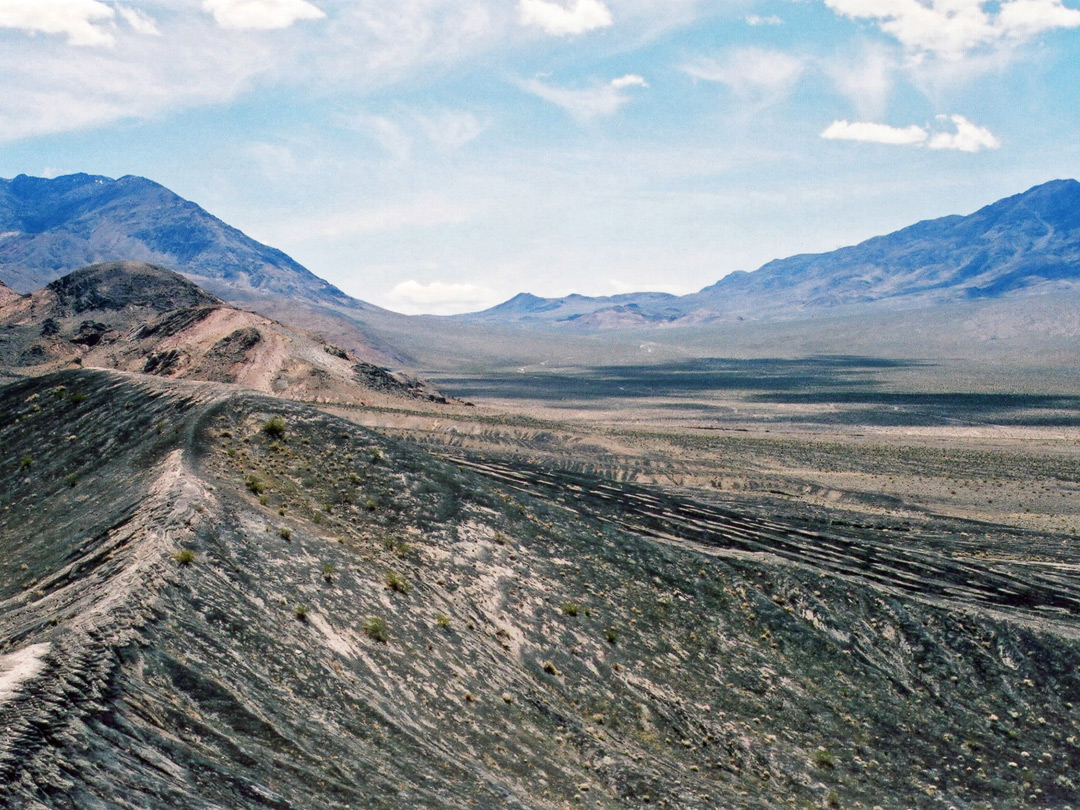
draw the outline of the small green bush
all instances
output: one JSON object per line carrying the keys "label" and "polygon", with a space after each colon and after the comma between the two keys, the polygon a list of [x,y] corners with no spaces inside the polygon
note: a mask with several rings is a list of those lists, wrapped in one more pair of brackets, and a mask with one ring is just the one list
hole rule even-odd
{"label": "small green bush", "polygon": [[612,645],[616,644],[618,640],[618,636],[617,631],[613,628],[608,628],[605,633],[605,637],[608,643]]}
{"label": "small green bush", "polygon": [[575,603],[569,602],[562,605],[562,614],[572,617],[578,617],[580,610],[580,606]]}
{"label": "small green bush", "polygon": [[32,467],[33,461],[32,455],[28,454],[19,460],[18,465],[19,470],[22,471],[28,470]]}
{"label": "small green bush", "polygon": [[410,586],[408,582],[400,573],[391,570],[387,572],[384,578],[385,585],[387,589],[397,593],[406,594],[410,591]]}
{"label": "small green bush", "polygon": [[299,621],[306,622],[309,611],[308,607],[305,605],[299,605],[294,608],[294,616]]}
{"label": "small green bush", "polygon": [[380,617],[369,617],[365,622],[363,628],[366,635],[372,639],[379,642],[386,643],[389,638],[388,627],[386,621]]}
{"label": "small green bush", "polygon": [[291,541],[292,535],[292,530],[288,527],[279,527],[278,532],[279,537],[287,542]]}
{"label": "small green bush", "polygon": [[818,748],[812,756],[812,762],[817,767],[825,769],[835,769],[837,765],[837,760],[834,754],[823,748]]}
{"label": "small green bush", "polygon": [[273,439],[280,439],[284,437],[286,430],[286,422],[280,417],[273,417],[262,426],[262,432]]}
{"label": "small green bush", "polygon": [[73,488],[77,485],[78,481],[78,475],[74,473],[65,476],[65,483],[69,488]]}
{"label": "small green bush", "polygon": [[187,549],[182,549],[174,552],[172,556],[173,560],[178,564],[183,566],[187,566],[193,563],[196,558],[196,554],[193,550]]}
{"label": "small green bush", "polygon": [[338,572],[336,568],[331,564],[327,563],[322,566],[322,578],[328,583],[332,582],[334,577]]}
{"label": "small green bush", "polygon": [[248,474],[245,480],[245,485],[248,490],[254,494],[260,495],[266,491],[267,487],[255,474]]}
{"label": "small green bush", "polygon": [[439,628],[444,629],[449,629],[452,624],[452,620],[447,616],[443,614],[439,614],[436,618],[436,624]]}

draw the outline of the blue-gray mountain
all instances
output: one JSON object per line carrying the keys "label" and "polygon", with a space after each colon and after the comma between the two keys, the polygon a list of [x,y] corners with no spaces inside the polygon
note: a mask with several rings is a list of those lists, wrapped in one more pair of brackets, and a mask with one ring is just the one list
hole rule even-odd
{"label": "blue-gray mountain", "polygon": [[329,283],[319,278],[281,251],[261,244],[155,182],[134,175],[113,179],[83,173],[48,179],[21,175],[11,180],[0,179],[0,280],[19,292],[29,292],[83,266],[101,262],[134,260],[163,265],[195,279],[200,285],[229,300],[270,295],[284,296],[316,304],[359,304]]}
{"label": "blue-gray mountain", "polygon": [[457,317],[470,322],[576,325],[597,328],[670,323],[681,324],[718,320],[796,318],[826,311],[837,313],[865,308],[904,309],[1080,287],[1080,183],[1074,180],[1055,180],[985,207],[968,216],[951,216],[923,222],[888,235],[828,253],[796,256],[768,263],[754,273],[736,272],[694,294],[679,297],[652,293],[632,294],[606,298],[573,297],[548,299],[522,294],[490,310]]}

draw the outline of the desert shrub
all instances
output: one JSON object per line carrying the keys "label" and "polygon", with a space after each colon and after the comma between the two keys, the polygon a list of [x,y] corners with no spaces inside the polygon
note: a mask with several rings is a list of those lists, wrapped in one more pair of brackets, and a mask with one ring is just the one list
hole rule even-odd
{"label": "desert shrub", "polygon": [[255,474],[248,474],[245,480],[245,485],[248,490],[254,494],[260,495],[266,491],[266,485]]}
{"label": "desert shrub", "polygon": [[823,748],[818,748],[812,756],[812,762],[817,767],[827,769],[834,769],[837,764],[837,760],[834,754]]}
{"label": "desert shrub", "polygon": [[196,558],[196,553],[189,549],[182,549],[174,552],[172,556],[173,559],[177,564],[185,566],[190,565]]}
{"label": "desert shrub", "polygon": [[80,392],[72,392],[68,398],[71,403],[76,405],[82,402],[87,398],[86,395]]}
{"label": "desert shrub", "polygon": [[336,568],[331,564],[327,563],[322,566],[322,578],[328,583],[333,581],[333,578],[338,572]]}
{"label": "desert shrub", "polygon": [[306,622],[309,611],[308,607],[305,605],[299,605],[294,608],[294,616],[299,621]]}
{"label": "desert shrub", "polygon": [[278,528],[278,534],[280,538],[286,541],[291,541],[292,535],[292,530],[288,527],[282,527]]}
{"label": "desert shrub", "polygon": [[286,430],[286,422],[280,417],[273,417],[266,422],[262,427],[262,432],[273,439],[280,439],[284,437]]}
{"label": "desert shrub", "polygon": [[388,641],[389,635],[386,621],[380,617],[370,617],[364,623],[363,630],[368,637],[376,641],[384,643]]}
{"label": "desert shrub", "polygon": [[572,617],[578,617],[580,610],[580,606],[575,603],[570,602],[563,604],[561,609],[563,614]]}
{"label": "desert shrub", "polygon": [[439,614],[436,618],[436,624],[438,628],[445,629],[449,629],[452,624],[452,620],[447,616],[443,614]]}
{"label": "desert shrub", "polygon": [[617,631],[613,628],[608,628],[605,632],[605,638],[608,643],[614,645],[618,642],[618,636]]}
{"label": "desert shrub", "polygon": [[397,593],[406,594],[410,591],[410,586],[408,582],[400,573],[391,570],[387,572],[384,578],[385,585],[387,589]]}
{"label": "desert shrub", "polygon": [[19,460],[18,467],[20,471],[28,470],[32,467],[33,459],[32,455],[27,454]]}
{"label": "desert shrub", "polygon": [[73,488],[77,485],[78,481],[78,475],[74,473],[65,476],[65,483],[69,488]]}

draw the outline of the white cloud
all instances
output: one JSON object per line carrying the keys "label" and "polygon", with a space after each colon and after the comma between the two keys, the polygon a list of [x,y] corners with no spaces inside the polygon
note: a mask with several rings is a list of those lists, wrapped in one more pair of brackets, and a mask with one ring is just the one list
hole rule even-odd
{"label": "white cloud", "polygon": [[518,9],[520,20],[523,25],[537,27],[549,34],[561,36],[580,34],[597,29],[611,26],[613,22],[612,14],[606,5],[599,0],[574,0],[569,7],[547,0],[519,0]]}
{"label": "white cloud", "polygon": [[780,25],[784,23],[783,19],[776,14],[764,16],[753,14],[748,14],[745,18],[746,23],[751,26],[771,26]]}
{"label": "white cloud", "polygon": [[159,36],[160,32],[154,20],[142,11],[122,5],[118,5],[116,10],[122,19],[137,33],[145,35]]}
{"label": "white cloud", "polygon": [[957,131],[952,133],[940,132],[934,135],[927,144],[930,149],[948,149],[969,152],[977,152],[986,149],[998,149],[1001,145],[1001,141],[986,128],[975,125],[963,116],[954,114],[950,116],[938,116],[939,122],[951,121]]}
{"label": "white cloud", "polygon": [[899,128],[884,124],[867,122],[850,122],[846,120],[834,121],[821,135],[822,138],[833,140],[848,140],[895,145],[923,144],[929,136],[925,129],[916,125],[903,128]]}
{"label": "white cloud", "polygon": [[770,106],[786,98],[801,76],[805,66],[803,60],[784,52],[750,47],[732,49],[719,57],[703,57],[682,66],[682,70],[693,78],[727,85],[737,97],[759,109]]}
{"label": "white cloud", "polygon": [[640,75],[628,74],[604,84],[598,84],[587,88],[575,89],[559,88],[535,79],[519,82],[523,89],[560,107],[573,117],[584,123],[600,117],[608,117],[614,114],[630,100],[625,91],[632,87],[648,87],[647,83]]}
{"label": "white cloud", "polygon": [[202,9],[211,14],[220,27],[231,29],[252,29],[265,30],[286,28],[298,21],[324,18],[325,14],[318,8],[305,0],[203,0]]}
{"label": "white cloud", "polygon": [[954,114],[950,116],[941,115],[937,117],[938,124],[951,124],[955,131],[950,132],[942,131],[932,133],[925,128],[917,125],[900,128],[884,124],[868,122],[850,122],[846,120],[835,121],[820,134],[822,138],[833,140],[848,140],[891,145],[906,145],[923,146],[937,150],[955,150],[967,152],[977,152],[986,149],[998,149],[1001,145],[1000,140],[986,128],[975,125],[963,116]]}
{"label": "white cloud", "polygon": [[453,151],[463,147],[481,135],[490,125],[490,120],[482,120],[471,112],[455,110],[441,110],[436,112],[415,115],[416,119],[432,144],[441,151]]}
{"label": "white cloud", "polygon": [[0,0],[0,28],[18,29],[31,33],[59,34],[66,35],[68,44],[78,46],[111,46],[116,41],[109,28],[100,24],[114,19],[115,13],[112,7],[97,0]]}
{"label": "white cloud", "polygon": [[1058,0],[826,0],[825,4],[839,15],[872,22],[883,32],[893,37],[917,58],[929,54],[949,60],[960,60],[971,52],[989,47],[1018,44],[1048,30],[1080,27],[1080,10],[1068,8]]}
{"label": "white cloud", "polygon": [[450,283],[437,281],[424,284],[412,279],[396,284],[387,296],[388,300],[413,311],[436,312],[451,310],[461,311],[463,306],[481,307],[495,303],[496,295],[490,288],[468,283]]}

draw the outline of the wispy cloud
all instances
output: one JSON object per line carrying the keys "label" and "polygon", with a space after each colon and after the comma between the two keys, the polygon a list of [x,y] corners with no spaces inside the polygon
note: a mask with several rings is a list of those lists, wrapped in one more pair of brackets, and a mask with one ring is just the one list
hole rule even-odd
{"label": "wispy cloud", "polygon": [[154,19],[144,12],[134,8],[124,5],[118,5],[116,10],[120,17],[130,26],[132,30],[139,34],[153,36],[160,36],[160,32]]}
{"label": "wispy cloud", "polygon": [[893,49],[883,44],[862,43],[861,48],[849,55],[835,55],[819,63],[819,67],[832,82],[837,92],[852,102],[861,118],[878,118],[885,112],[897,72],[900,68]]}
{"label": "wispy cloud", "polygon": [[770,106],[786,98],[801,76],[805,66],[803,60],[786,52],[750,47],[732,49],[719,56],[702,57],[683,65],[681,70],[695,79],[723,84],[729,87],[735,95],[759,109]]}
{"label": "wispy cloud", "polygon": [[612,116],[630,100],[627,90],[634,87],[648,88],[648,84],[644,78],[636,74],[628,74],[603,84],[596,84],[590,87],[575,89],[557,87],[546,83],[537,78],[520,82],[522,89],[556,105],[581,122],[586,122],[599,118]]}
{"label": "wispy cloud", "polygon": [[614,18],[607,6],[600,0],[574,0],[569,6],[547,0],[519,0],[518,7],[521,24],[539,28],[548,34],[560,36],[573,35],[611,26]]}
{"label": "wispy cloud", "polygon": [[297,242],[390,232],[411,228],[428,228],[462,224],[472,219],[473,211],[465,204],[439,196],[423,195],[415,199],[340,212],[328,216],[297,221],[279,230],[281,238]]}
{"label": "wispy cloud", "polygon": [[781,25],[785,22],[782,18],[774,14],[765,16],[754,14],[747,14],[744,21],[751,26],[770,26]]}
{"label": "wispy cloud", "polygon": [[825,4],[837,14],[853,19],[869,21],[886,34],[894,38],[910,53],[918,58],[928,55],[957,61],[976,50],[1003,45],[1015,45],[1052,29],[1080,27],[1080,11],[1067,7],[1059,0],[930,0],[825,0]]}
{"label": "wispy cloud", "polygon": [[229,29],[240,29],[269,30],[286,28],[299,21],[325,18],[324,12],[305,0],[203,0],[202,9],[213,16],[215,20],[221,27]]}
{"label": "wispy cloud", "polygon": [[822,138],[832,140],[844,140],[891,145],[902,145],[925,146],[931,149],[970,152],[1001,148],[1001,141],[988,129],[974,124],[963,116],[955,114],[949,116],[941,115],[936,118],[939,125],[952,125],[953,131],[932,132],[922,126],[912,125],[902,128],[880,123],[864,122],[835,121],[820,134]]}
{"label": "wispy cloud", "polygon": [[18,29],[26,32],[65,35],[69,44],[76,46],[111,46],[116,41],[109,27],[101,24],[113,20],[116,13],[111,6],[96,0],[0,0],[0,28]]}
{"label": "wispy cloud", "polygon": [[468,111],[444,109],[432,112],[417,113],[415,117],[428,139],[438,150],[449,151],[460,149],[480,136],[491,124],[490,119],[482,119]]}

